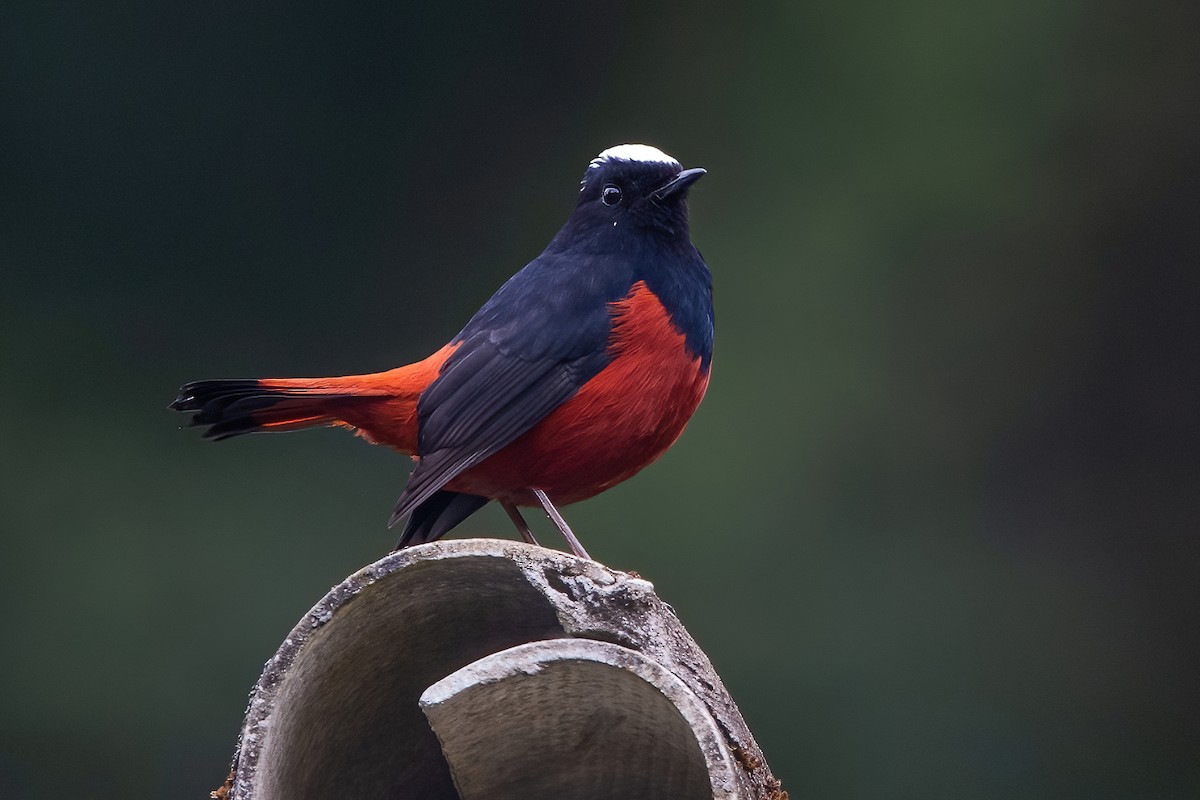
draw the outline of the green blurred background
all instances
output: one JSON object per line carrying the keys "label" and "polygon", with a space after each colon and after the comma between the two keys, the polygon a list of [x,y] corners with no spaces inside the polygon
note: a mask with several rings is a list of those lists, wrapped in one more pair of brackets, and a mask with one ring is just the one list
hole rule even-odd
{"label": "green blurred background", "polygon": [[[1200,794],[1198,375],[1200,8],[1193,0],[1147,4],[1063,1],[851,3],[526,3],[521,5],[248,3],[15,4],[0,11],[0,376],[1,798],[202,798],[224,778],[249,687],[288,629],[330,586],[392,546],[384,522],[408,470],[405,460],[334,430],[206,444],[164,408],[185,379],[381,370],[426,355],[448,338],[511,272],[535,255],[566,217],[587,160],[616,142],[647,141],[710,173],[692,194],[693,235],[714,271],[718,321],[714,383],[687,434],[656,467],[567,515],[597,558],[651,578],[713,659],[792,797],[1181,798]],[[491,508],[460,528],[461,535],[512,535],[502,514]]]}

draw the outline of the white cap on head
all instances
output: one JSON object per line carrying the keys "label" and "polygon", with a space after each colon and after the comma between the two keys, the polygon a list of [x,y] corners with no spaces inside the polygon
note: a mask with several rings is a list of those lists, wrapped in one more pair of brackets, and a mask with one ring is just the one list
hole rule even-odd
{"label": "white cap on head", "polygon": [[610,160],[620,160],[667,164],[681,169],[680,162],[655,147],[643,144],[622,144],[607,149],[602,152],[590,163],[589,168],[597,167]]}

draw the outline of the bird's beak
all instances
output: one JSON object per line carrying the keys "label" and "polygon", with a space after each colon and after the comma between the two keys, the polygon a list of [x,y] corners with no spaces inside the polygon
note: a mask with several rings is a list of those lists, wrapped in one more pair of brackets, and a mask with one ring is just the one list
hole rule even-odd
{"label": "bird's beak", "polygon": [[652,198],[660,200],[685,190],[691,185],[706,174],[706,170],[702,168],[695,168],[682,171],[669,182],[652,193]]}

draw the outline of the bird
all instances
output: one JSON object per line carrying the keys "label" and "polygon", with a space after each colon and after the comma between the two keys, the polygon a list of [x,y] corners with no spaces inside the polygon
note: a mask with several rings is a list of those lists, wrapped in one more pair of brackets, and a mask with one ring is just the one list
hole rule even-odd
{"label": "bird", "polygon": [[538,544],[519,507],[542,507],[576,556],[590,558],[557,507],[588,499],[628,479],[659,458],[678,439],[706,393],[711,373],[714,331],[712,276],[689,233],[688,189],[707,172],[700,168],[684,169],[679,161],[649,144],[621,144],[604,150],[587,165],[572,213],[542,252],[505,282],[446,345],[422,360],[382,372],[335,377],[197,381],[184,384],[169,409],[191,413],[190,425],[204,427],[203,439],[222,440],[244,434],[337,426],[409,456],[416,463],[388,521],[389,528],[406,519],[395,550],[439,539],[489,502],[498,501],[526,542]]}

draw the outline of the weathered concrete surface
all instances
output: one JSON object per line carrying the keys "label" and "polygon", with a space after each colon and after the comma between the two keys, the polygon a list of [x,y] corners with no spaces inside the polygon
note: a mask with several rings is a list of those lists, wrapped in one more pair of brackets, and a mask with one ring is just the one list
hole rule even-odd
{"label": "weathered concrete surface", "polygon": [[697,697],[677,678],[646,656],[617,645],[586,639],[558,639],[519,645],[468,665],[427,689],[420,702],[440,742],[462,800],[517,800],[574,797],[581,787],[604,786],[604,797],[683,799],[735,798],[736,765],[718,727]]}
{"label": "weathered concrete surface", "polygon": [[[702,652],[647,581],[559,552],[507,540],[439,541],[394,553],[346,578],[302,619],[267,665],[253,693],[235,757],[229,797],[245,800],[304,800],[320,798],[530,798],[568,795],[581,798],[654,797],[778,798],[781,794],[738,710]],[[485,745],[520,736],[501,756]],[[466,766],[468,759],[493,759],[489,769]]]}

